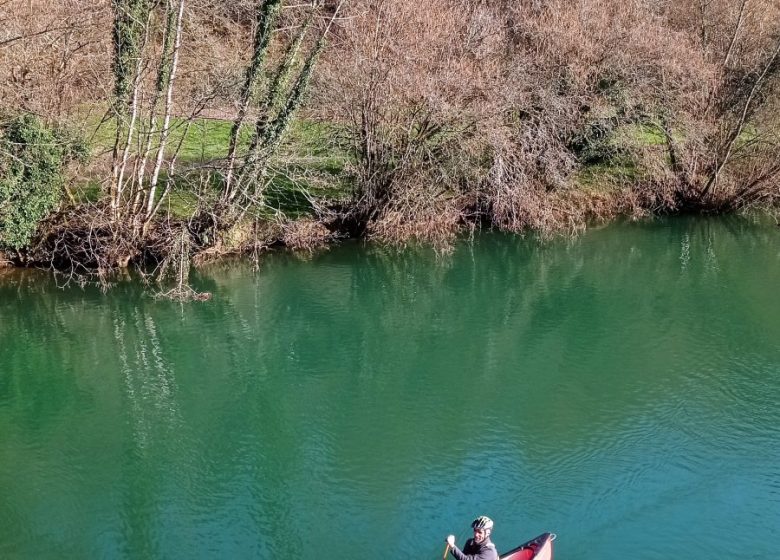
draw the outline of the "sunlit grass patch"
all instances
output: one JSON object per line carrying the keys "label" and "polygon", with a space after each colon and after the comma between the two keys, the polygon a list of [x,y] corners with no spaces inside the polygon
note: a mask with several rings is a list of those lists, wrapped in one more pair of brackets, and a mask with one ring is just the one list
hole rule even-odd
{"label": "sunlit grass patch", "polygon": [[[298,120],[293,123],[284,138],[279,153],[289,159],[298,160],[322,171],[337,173],[342,171],[348,156],[339,128],[332,124],[313,120]],[[225,120],[198,118],[191,121],[181,118],[173,118],[171,125],[171,130],[166,149],[166,155],[171,157],[178,148],[178,160],[184,163],[208,162],[225,158],[228,152],[230,136],[233,122]],[[101,122],[94,118],[89,128],[92,148],[98,152],[111,150],[114,142],[116,132],[115,123],[112,119]],[[252,133],[252,123],[248,122],[242,128],[239,135],[239,154],[248,148]],[[142,127],[147,127],[149,123],[142,123]]]}
{"label": "sunlit grass patch", "polygon": [[576,186],[584,190],[595,191],[607,191],[626,184],[634,182],[639,179],[640,171],[634,163],[629,158],[620,158],[608,163],[602,163],[583,166],[574,176],[573,181]]}
{"label": "sunlit grass patch", "polygon": [[[178,149],[178,159],[183,163],[203,163],[226,157],[228,151],[230,132],[232,125],[231,121],[201,118],[191,120],[180,118],[173,118],[171,122],[171,128],[166,147],[166,157],[172,157]],[[116,132],[116,123],[112,118],[103,122],[94,122],[92,128],[91,143],[95,151],[99,152],[111,150],[114,143]],[[248,146],[251,132],[248,127],[243,127],[239,136],[239,148]],[[148,122],[141,122],[142,132],[148,128]],[[133,142],[137,143],[139,136],[138,128]],[[152,150],[157,150],[153,140]],[[156,126],[160,127],[162,123],[158,122]]]}
{"label": "sunlit grass patch", "polygon": [[616,137],[616,141],[626,141],[633,142],[640,145],[651,146],[664,144],[666,139],[661,129],[656,126],[647,124],[632,124],[620,127],[617,132]]}
{"label": "sunlit grass patch", "polygon": [[[333,124],[309,119],[302,119],[293,122],[272,160],[269,170],[270,180],[264,190],[266,209],[262,212],[281,213],[295,217],[310,214],[312,210],[311,199],[342,199],[352,191],[345,172],[350,156],[341,130]],[[183,218],[191,215],[197,206],[196,188],[189,175],[197,172],[197,167],[227,158],[232,121],[200,118],[189,121],[178,117],[172,120],[172,126],[166,149],[166,157],[170,158],[178,151],[179,180],[161,209],[173,216]],[[101,122],[94,116],[88,128],[91,132],[90,142],[94,153],[110,152],[115,139],[115,122],[111,119]],[[84,181],[82,199],[91,201],[99,199],[100,189],[98,180]],[[249,148],[253,125],[250,121],[241,130],[239,138],[239,157]],[[219,191],[220,182],[216,173],[206,190],[214,194]],[[156,195],[164,191],[167,180],[164,168]]]}

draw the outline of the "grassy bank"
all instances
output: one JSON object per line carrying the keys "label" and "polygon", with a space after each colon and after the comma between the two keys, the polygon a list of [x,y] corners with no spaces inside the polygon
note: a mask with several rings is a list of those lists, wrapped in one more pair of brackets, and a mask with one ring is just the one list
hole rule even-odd
{"label": "grassy bank", "polygon": [[[353,186],[347,170],[351,157],[345,144],[343,127],[312,119],[301,119],[293,122],[269,170],[269,180],[265,192],[267,215],[280,214],[293,218],[311,215],[313,211],[312,201],[337,201],[349,198]],[[182,184],[170,191],[166,214],[173,219],[186,219],[192,216],[202,192],[197,192],[192,183],[202,169],[218,167],[223,164],[228,152],[232,121],[212,118],[173,118],[165,157],[169,161],[175,157]],[[111,153],[116,135],[115,121],[109,120],[103,122],[94,117],[85,123],[74,123],[73,128],[85,130],[90,150],[100,164],[92,167],[87,173],[74,177],[71,188],[78,195],[77,202],[98,202],[102,194],[101,185],[106,179],[107,156]],[[239,136],[239,149],[245,152],[249,144],[250,134],[248,127],[243,127]],[[163,172],[162,187],[167,183],[167,176]],[[138,144],[138,133],[132,143]],[[218,188],[218,178],[213,187]],[[188,174],[192,180],[186,180]]]}

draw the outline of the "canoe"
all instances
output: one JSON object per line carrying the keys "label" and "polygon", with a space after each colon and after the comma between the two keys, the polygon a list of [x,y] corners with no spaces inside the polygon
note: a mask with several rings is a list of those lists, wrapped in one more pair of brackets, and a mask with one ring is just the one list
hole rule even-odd
{"label": "canoe", "polygon": [[552,533],[545,533],[499,556],[499,560],[553,560],[553,545],[556,535]]}

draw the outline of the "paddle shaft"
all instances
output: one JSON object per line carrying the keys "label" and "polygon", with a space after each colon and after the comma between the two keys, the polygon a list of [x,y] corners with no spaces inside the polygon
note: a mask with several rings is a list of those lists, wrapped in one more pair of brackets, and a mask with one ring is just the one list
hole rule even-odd
{"label": "paddle shaft", "polygon": [[442,560],[446,560],[450,547],[449,543],[447,543],[445,547],[443,555]]}

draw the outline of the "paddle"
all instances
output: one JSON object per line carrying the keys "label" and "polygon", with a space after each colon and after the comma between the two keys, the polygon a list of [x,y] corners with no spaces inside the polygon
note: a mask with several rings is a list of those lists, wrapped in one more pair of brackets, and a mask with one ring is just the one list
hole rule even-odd
{"label": "paddle", "polygon": [[450,547],[449,543],[446,543],[443,555],[442,560],[446,560]]}

